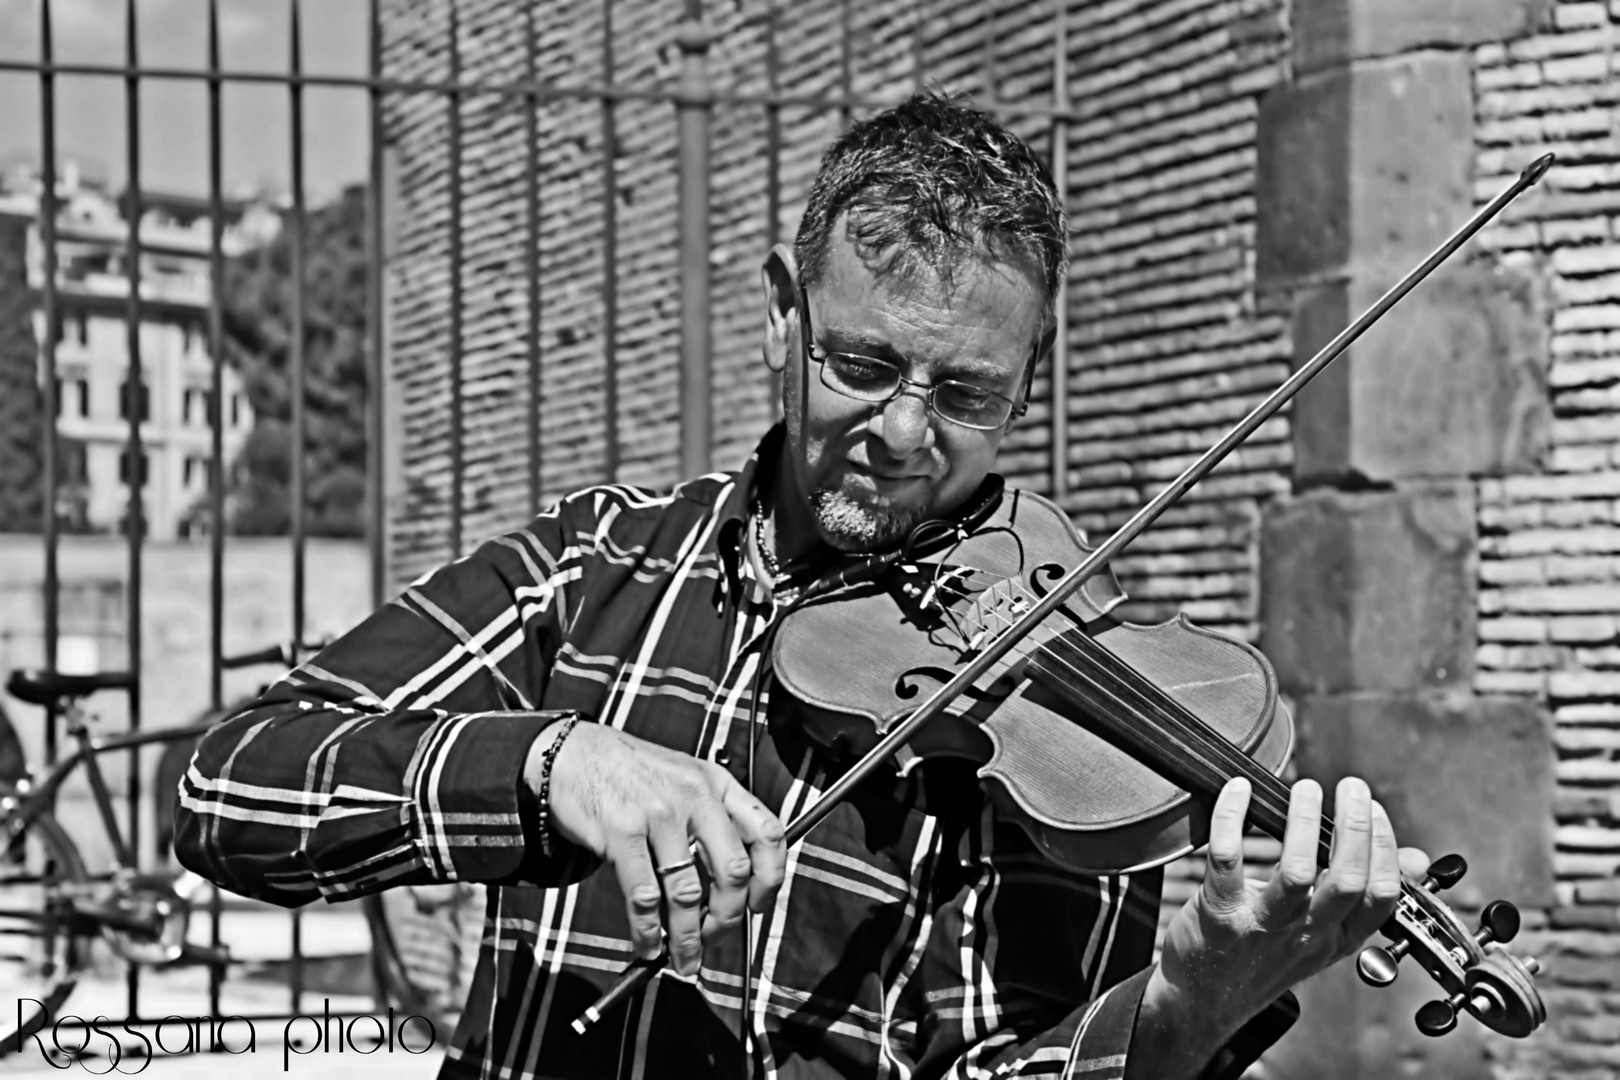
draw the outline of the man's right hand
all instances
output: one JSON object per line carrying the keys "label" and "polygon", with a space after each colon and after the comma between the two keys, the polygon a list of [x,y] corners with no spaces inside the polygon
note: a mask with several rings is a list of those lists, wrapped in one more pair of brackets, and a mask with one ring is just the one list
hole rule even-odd
{"label": "man's right hand", "polygon": [[[596,854],[612,866],[626,902],[633,946],[644,960],[658,956],[667,933],[672,967],[681,974],[693,974],[699,966],[704,941],[740,922],[746,909],[761,913],[770,904],[783,880],[785,868],[784,828],[779,819],[720,766],[631,736],[613,727],[588,722],[575,724],[553,760],[548,802],[551,832]],[[543,757],[564,725],[557,724],[542,733],[532,746],[523,773],[530,788],[539,794]],[[696,854],[711,879],[707,897],[697,866],[690,865],[660,874],[657,868],[676,866]],[[661,915],[667,901],[668,927]]]}

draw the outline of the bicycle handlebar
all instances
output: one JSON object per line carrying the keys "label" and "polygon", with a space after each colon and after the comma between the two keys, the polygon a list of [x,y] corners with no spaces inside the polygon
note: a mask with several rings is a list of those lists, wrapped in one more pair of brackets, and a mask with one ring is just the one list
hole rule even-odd
{"label": "bicycle handlebar", "polygon": [[319,651],[331,643],[332,638],[324,638],[316,642],[292,643],[281,643],[255,651],[221,658],[221,668],[234,669],[265,664],[279,664],[289,668],[297,665],[299,655],[308,655]]}

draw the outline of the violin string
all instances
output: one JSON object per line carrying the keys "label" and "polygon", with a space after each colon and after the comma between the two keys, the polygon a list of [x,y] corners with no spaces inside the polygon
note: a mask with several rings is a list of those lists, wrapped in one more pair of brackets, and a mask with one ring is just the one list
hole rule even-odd
{"label": "violin string", "polygon": [[[1286,822],[1291,792],[1279,779],[1255,767],[1254,762],[1227,740],[1210,731],[1201,719],[1165,693],[1164,698],[1170,707],[1165,709],[1183,742],[1198,745],[1207,756],[1224,762],[1230,775],[1243,775],[1251,780],[1252,802],[1282,822]],[[983,597],[993,591],[993,587],[975,594],[958,591],[960,597],[971,601],[971,606],[960,615],[983,632],[996,629],[986,620],[992,616],[1010,630],[1018,624],[996,607],[984,605]],[[1110,662],[1129,671],[1137,680],[1147,681],[1111,652],[1082,632],[1068,636],[1068,643],[1084,642],[1076,650],[1102,654],[1104,669]],[[1331,853],[1333,824],[1330,817],[1322,815],[1317,845],[1319,861],[1326,864]],[[1041,658],[1064,668],[1075,678],[1086,678],[1081,670],[1044,644],[1036,644],[1033,651]],[[973,636],[961,627],[957,612],[938,600],[936,591],[935,600],[941,614],[948,618],[965,643]],[[1005,578],[1002,583],[1016,600],[1032,601],[1033,597],[1015,578]],[[1111,698],[1120,706],[1130,707],[1117,693],[1111,693],[1092,679],[1087,679],[1098,694]],[[1402,892],[1409,892],[1419,887],[1402,877]],[[1184,710],[1193,725],[1175,715]],[[936,583],[942,582],[942,576],[936,568]]]}
{"label": "violin string", "polygon": [[[1155,707],[1171,720],[1172,734],[1183,746],[1224,768],[1223,776],[1241,775],[1251,780],[1252,797],[1263,811],[1268,811],[1280,821],[1286,821],[1289,790],[1267,771],[1261,769],[1240,749],[1210,730],[1206,724],[1169,695],[1154,687],[1161,700],[1130,684],[1134,678],[1142,687],[1153,685],[1101,645],[1084,634],[1073,635],[1069,644],[1111,676],[1114,686],[1108,689],[1045,645],[1036,644],[1033,651],[1068,670],[1071,677],[1089,682],[1095,691],[1149,724],[1156,722],[1147,712]],[[976,622],[982,633],[996,629],[987,622],[992,617],[1010,628],[1017,623],[996,607],[985,605],[983,598],[1002,586],[1016,599],[1033,599],[1018,581],[1008,578],[971,596],[971,607],[962,614],[971,622]],[[1322,831],[1323,855],[1331,848],[1331,822],[1324,816]],[[1122,679],[1122,671],[1107,671],[1111,663],[1130,675]],[[1133,693],[1142,700],[1128,700],[1124,695]],[[973,636],[959,631],[966,641]]]}
{"label": "violin string", "polygon": [[[1220,738],[1214,742],[1209,741],[1214,734],[1208,731],[1207,726],[1187,709],[1187,716],[1196,721],[1197,727],[1186,726],[1184,718],[1180,718],[1183,722],[1178,725],[1178,734],[1192,737],[1186,741],[1194,742],[1206,751],[1206,756],[1210,756],[1207,750],[1214,749],[1214,756],[1222,758],[1246,774],[1253,773],[1252,769],[1244,767],[1242,763],[1251,760],[1227,740]],[[1077,646],[1077,651],[1093,652],[1092,660],[1116,663],[1121,668],[1130,672],[1131,676],[1149,685],[1146,680],[1111,652],[1102,647],[1087,635],[1076,635],[1085,642],[1084,646]],[[1070,669],[1071,673],[1077,676],[1081,673],[1071,664],[1041,644],[1036,644],[1034,648],[1052,659]],[[1034,598],[1023,587],[1021,583],[1009,578],[1002,583],[1012,592],[1019,594],[1022,599],[1028,600]],[[1167,714],[1174,715],[1177,709],[1186,708],[1165,693],[1162,702],[1156,702]],[[1001,611],[991,608],[987,613],[1003,622],[1008,629],[1017,624],[1009,618]],[[1267,788],[1272,796],[1286,797],[1286,791],[1279,792],[1278,785],[1264,781],[1255,786]],[[1237,753],[1233,755],[1227,753],[1229,748]],[[982,605],[978,605],[975,610],[983,610]],[[1175,708],[1164,708],[1167,704]]]}
{"label": "violin string", "polygon": [[[1201,755],[1208,771],[1203,781],[1218,791],[1228,777],[1243,776],[1249,779],[1253,790],[1251,816],[1255,805],[1271,815],[1279,833],[1287,818],[1290,791],[1282,782],[1172,698],[1155,688],[1163,700],[1154,700],[1154,695],[1119,679],[1117,685],[1123,691],[1102,684],[1094,672],[1085,671],[1045,646],[1036,646],[1043,659],[1062,666],[1074,678],[1090,686],[1095,693],[1135,715],[1140,722],[1155,728],[1175,744]],[[1092,661],[1107,677],[1118,679],[1117,674],[1106,671],[1109,661],[1130,669],[1087,635],[1079,634],[1064,641]],[[1319,859],[1325,864],[1332,842],[1332,821],[1323,814],[1318,839]],[[1151,715],[1150,710],[1157,710],[1162,716]],[[1134,701],[1124,695],[1132,695],[1140,699]]]}

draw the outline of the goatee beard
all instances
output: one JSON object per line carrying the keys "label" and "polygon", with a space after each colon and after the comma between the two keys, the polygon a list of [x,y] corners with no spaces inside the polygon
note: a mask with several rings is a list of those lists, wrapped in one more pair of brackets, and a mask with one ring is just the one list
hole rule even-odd
{"label": "goatee beard", "polygon": [[900,509],[866,503],[836,489],[818,488],[811,491],[809,499],[822,535],[829,545],[845,553],[868,552],[889,548],[901,542],[922,519],[921,511]]}

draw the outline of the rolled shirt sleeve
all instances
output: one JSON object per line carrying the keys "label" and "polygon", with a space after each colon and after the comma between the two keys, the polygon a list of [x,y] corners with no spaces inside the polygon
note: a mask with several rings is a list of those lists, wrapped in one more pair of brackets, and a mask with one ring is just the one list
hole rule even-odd
{"label": "rolled shirt sleeve", "polygon": [[183,865],[235,892],[291,906],[319,897],[346,899],[395,886],[450,881],[556,883],[589,872],[580,852],[563,844],[552,859],[540,858],[534,836],[536,812],[521,775],[530,747],[542,730],[572,713],[536,709],[558,646],[565,604],[579,558],[565,504],[524,529],[496,539],[423,579],[204,736],[177,792],[175,852]]}

